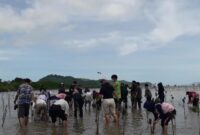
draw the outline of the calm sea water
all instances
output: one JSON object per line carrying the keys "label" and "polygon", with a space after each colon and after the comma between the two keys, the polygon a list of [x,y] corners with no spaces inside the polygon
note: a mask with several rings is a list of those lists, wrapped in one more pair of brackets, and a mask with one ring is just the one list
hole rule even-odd
{"label": "calm sea water", "polygon": [[[68,127],[64,128],[59,125],[55,127],[51,125],[51,122],[36,122],[32,120],[31,115],[29,125],[26,131],[20,130],[19,123],[17,117],[17,112],[13,108],[13,103],[14,97],[16,93],[12,92],[9,93],[0,93],[0,123],[2,123],[3,109],[3,101],[5,105],[9,103],[8,99],[10,98],[10,107],[8,107],[7,113],[5,121],[4,128],[0,127],[0,134],[3,135],[96,135],[97,125],[95,121],[96,117],[96,110],[92,108],[91,110],[84,110],[84,119],[74,119],[73,114],[68,118]],[[175,123],[173,128],[171,122],[169,125],[169,135],[199,135],[200,127],[200,116],[196,113],[192,112],[189,106],[186,103],[184,107],[181,99],[185,96],[185,92],[190,88],[171,88],[167,90],[166,98],[167,102],[173,103],[177,110],[177,114]],[[120,119],[120,124],[118,125],[112,123],[108,126],[105,125],[102,111],[100,111],[99,116],[99,134],[102,135],[150,135],[150,130],[149,126],[147,122],[147,117],[145,109],[139,110],[132,110],[130,106],[130,99],[129,102],[129,106],[126,115],[123,115]],[[161,135],[161,128],[158,124],[154,135]],[[174,100],[170,99],[172,94],[175,98]],[[150,113],[148,118],[154,118]],[[194,88],[198,91],[199,91],[199,88]],[[143,97],[143,104],[145,99]],[[151,91],[154,93],[154,90]],[[144,95],[144,90],[143,93]]]}

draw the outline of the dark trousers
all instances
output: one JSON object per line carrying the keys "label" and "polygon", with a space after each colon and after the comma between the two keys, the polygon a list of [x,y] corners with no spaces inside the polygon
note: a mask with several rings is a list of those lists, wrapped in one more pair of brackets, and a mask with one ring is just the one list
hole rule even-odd
{"label": "dark trousers", "polygon": [[121,101],[122,99],[122,101],[125,105],[125,109],[129,108],[128,107],[127,102],[127,97],[122,97]]}
{"label": "dark trousers", "polygon": [[83,103],[76,101],[74,101],[74,117],[77,117],[77,112],[79,109],[79,115],[82,119],[83,115]]}
{"label": "dark trousers", "polygon": [[160,103],[163,103],[164,102],[164,98],[165,98],[164,94],[159,94]]}
{"label": "dark trousers", "polygon": [[[136,98],[136,101],[138,105],[139,109],[141,109],[141,105],[142,101],[141,103],[141,98]],[[136,107],[137,109],[137,104]]]}

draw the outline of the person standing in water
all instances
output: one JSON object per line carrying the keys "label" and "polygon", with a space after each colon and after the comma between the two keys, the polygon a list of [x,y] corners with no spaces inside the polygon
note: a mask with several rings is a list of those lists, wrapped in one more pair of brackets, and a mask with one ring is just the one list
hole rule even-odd
{"label": "person standing in water", "polygon": [[60,85],[60,87],[58,91],[58,94],[63,93],[65,94],[65,87],[63,81]]}
{"label": "person standing in water", "polygon": [[161,104],[162,102],[163,104],[165,96],[164,91],[165,91],[164,88],[163,84],[161,83],[162,82],[158,83],[158,96]]}
{"label": "person standing in water", "polygon": [[152,94],[149,88],[149,86],[146,82],[145,87],[145,93],[146,101],[151,101],[152,97]]}
{"label": "person standing in water", "polygon": [[118,80],[118,76],[114,74],[114,75],[111,76],[112,81],[113,79],[114,85],[113,83],[114,91],[114,98],[116,106],[118,118],[120,114],[119,110],[120,112],[121,106],[121,85],[119,81]]}
{"label": "person standing in water", "polygon": [[111,117],[109,116],[113,116],[115,122],[116,121],[117,123],[118,119],[116,112],[116,105],[113,97],[114,93],[114,89],[110,84],[108,81],[104,80],[102,80],[102,84],[101,86],[100,93],[99,93],[103,99],[103,101],[102,105],[105,116],[106,123],[107,125],[110,121],[110,119]]}
{"label": "person standing in water", "polygon": [[80,118],[83,118],[83,110],[84,100],[82,94],[82,89],[79,87],[75,86],[73,94],[74,109],[74,117],[77,118],[77,112],[79,109],[79,114]]}
{"label": "person standing in water", "polygon": [[[141,102],[142,98],[142,90],[140,86],[140,83],[138,82],[136,83],[137,87],[136,90],[137,92],[136,99],[138,106],[139,109],[141,109],[141,105],[142,101]],[[137,106],[136,104],[136,108],[137,110]]]}
{"label": "person standing in water", "polygon": [[132,109],[135,108],[136,108],[137,104],[136,98],[137,94],[136,87],[137,89],[136,81],[132,81],[132,86],[130,87],[131,91],[131,97]]}
{"label": "person standing in water", "polygon": [[24,79],[24,83],[19,86],[16,97],[15,98],[14,103],[16,106],[16,102],[18,99],[18,117],[20,125],[22,128],[26,128],[28,124],[29,110],[31,103],[32,100],[34,100],[33,88],[32,87],[30,84],[31,82],[31,80],[27,78],[28,79]]}
{"label": "person standing in water", "polygon": [[128,94],[128,88],[127,90],[128,87],[129,86],[123,83],[121,83],[121,100],[125,105],[125,109],[129,108],[128,107],[127,102],[128,102],[127,98]]}

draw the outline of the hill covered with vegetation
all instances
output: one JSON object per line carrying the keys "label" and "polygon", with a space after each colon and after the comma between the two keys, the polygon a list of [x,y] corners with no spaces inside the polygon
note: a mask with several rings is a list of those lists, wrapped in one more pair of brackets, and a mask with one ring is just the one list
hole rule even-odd
{"label": "hill covered with vegetation", "polygon": [[[67,76],[55,75],[51,74],[42,78],[35,82],[32,82],[31,84],[34,88],[35,89],[40,89],[41,87],[42,86],[47,89],[58,89],[61,82],[64,83],[66,88],[69,88],[73,81],[77,81],[77,82],[81,87],[98,88],[100,87],[100,82],[99,80],[95,80],[80,78],[76,78],[71,76]],[[0,78],[0,92],[7,91],[16,91],[21,83],[23,82],[23,79],[18,77],[11,81],[2,81]],[[121,82],[125,83],[130,85],[132,83],[127,81],[123,80]],[[144,85],[144,83],[141,83],[141,85]]]}
{"label": "hill covered with vegetation", "polygon": [[[62,82],[64,83],[66,88],[69,88],[73,81],[77,81],[80,86],[83,87],[96,88],[100,87],[100,85],[99,80],[93,80],[81,78],[77,78],[70,76],[52,75],[48,75],[35,82],[32,82],[31,84],[34,88],[35,89],[40,89],[41,86],[45,87],[47,89],[55,89],[59,88],[60,83]],[[21,83],[23,82],[23,79],[18,77],[11,81],[2,81],[0,78],[0,92],[7,91],[16,91]]]}

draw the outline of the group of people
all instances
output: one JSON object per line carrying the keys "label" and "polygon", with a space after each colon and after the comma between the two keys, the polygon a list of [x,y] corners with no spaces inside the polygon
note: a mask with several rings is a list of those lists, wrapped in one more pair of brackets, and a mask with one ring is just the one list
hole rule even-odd
{"label": "group of people", "polygon": [[[118,81],[118,76],[114,74],[111,76],[112,82],[105,79],[100,80],[101,86],[100,91],[95,91],[91,92],[87,87],[84,92],[75,80],[66,93],[64,83],[61,83],[60,87],[57,94],[53,95],[47,92],[45,88],[41,88],[39,93],[36,97],[33,93],[33,89],[31,85],[30,86],[31,80],[29,79],[24,79],[24,83],[20,85],[15,99],[14,103],[18,108],[18,116],[20,125],[23,129],[28,125],[29,107],[33,111],[34,117],[38,118],[42,120],[48,120],[48,117],[50,117],[53,124],[55,124],[58,118],[61,119],[64,126],[67,126],[67,118],[69,117],[69,113],[70,109],[74,111],[73,113],[75,118],[77,118],[77,114],[79,110],[79,117],[82,118],[83,116],[83,110],[84,104],[90,108],[91,104],[98,109],[102,108],[104,113],[105,119],[106,124],[109,124],[112,120],[117,123],[119,122],[120,115],[122,103],[123,103],[123,109],[128,109],[128,99],[129,91],[130,89],[131,103],[133,109],[141,108],[142,98],[142,89],[139,82],[133,81],[130,87],[129,85]],[[164,88],[161,82],[158,85],[158,92],[155,99],[154,100],[148,84],[145,84],[145,93],[146,101],[144,104],[144,108],[153,113],[155,118],[152,128],[152,132],[154,131],[157,121],[161,118],[161,124],[163,128],[163,132],[166,133],[167,129],[168,122],[175,117],[176,111],[173,105],[164,102],[165,95],[164,94]]]}

